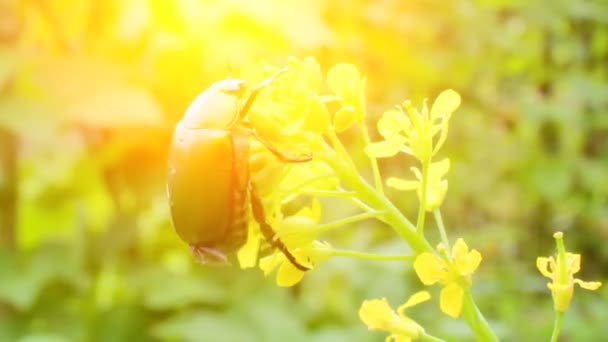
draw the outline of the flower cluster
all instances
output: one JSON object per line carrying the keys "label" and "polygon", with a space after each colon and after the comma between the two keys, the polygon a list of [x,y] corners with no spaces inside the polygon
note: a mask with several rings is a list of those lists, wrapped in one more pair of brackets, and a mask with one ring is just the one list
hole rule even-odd
{"label": "flower cluster", "polygon": [[[323,77],[320,66],[313,57],[302,59],[290,58],[285,69],[270,67],[266,69],[267,74],[278,75],[260,91],[246,119],[257,138],[252,141],[250,160],[251,181],[264,203],[267,221],[275,230],[275,238],[280,240],[300,264],[310,269],[330,257],[332,249],[328,243],[318,240],[321,206],[313,197],[311,204],[292,215],[283,215],[283,206],[302,194],[312,194],[316,192],[336,190],[339,185],[339,178],[325,161],[335,159],[335,152],[327,143],[326,136],[348,128],[354,124],[362,122],[365,116],[365,82],[357,68],[349,64],[338,64],[328,71],[325,81],[330,93],[322,93],[324,86]],[[281,286],[292,286],[300,281],[305,273],[290,262],[282,252],[276,251],[258,260],[263,238],[256,223],[251,221],[247,243],[238,252],[240,267],[254,267],[257,263],[266,275],[277,270],[277,284]],[[269,145],[294,160],[305,155],[311,157],[300,163],[289,163],[278,158],[267,149]],[[334,111],[330,114],[329,103]]]}
{"label": "flower cluster", "polygon": [[[439,94],[429,109],[425,100],[421,109],[415,109],[409,100],[383,113],[376,126],[383,140],[371,143],[364,122],[366,114],[365,90],[366,80],[352,64],[339,64],[331,68],[324,78],[320,67],[314,58],[301,59],[291,58],[286,68],[269,67],[265,72],[275,76],[260,93],[245,120],[254,135],[250,148],[250,180],[264,207],[265,226],[271,226],[275,237],[285,248],[260,255],[265,243],[258,223],[253,220],[249,223],[248,240],[237,253],[242,268],[259,266],[266,276],[275,272],[278,286],[292,286],[300,282],[306,273],[331,257],[339,255],[381,260],[414,260],[413,267],[420,281],[427,286],[440,284],[439,308],[442,312],[453,318],[463,316],[479,340],[498,340],[476,306],[470,292],[472,276],[482,261],[481,253],[468,247],[461,237],[450,247],[439,209],[448,190],[447,173],[450,167],[450,159],[433,160],[447,139],[449,119],[461,102],[459,94],[452,90],[446,90]],[[409,245],[415,254],[391,256],[335,249],[319,237],[327,230],[369,218],[375,218],[393,228]],[[369,329],[389,332],[386,341],[441,340],[426,333],[422,326],[405,314],[405,309],[430,299],[429,292],[422,291],[415,294],[394,311],[385,298],[363,301],[358,314]],[[558,256],[537,258],[537,267],[543,275],[551,279],[547,286],[551,291],[556,312],[566,312],[573,294],[574,284],[593,291],[602,285],[598,282],[586,282],[573,277],[580,269],[580,255],[566,252],[563,243],[563,234],[556,233]],[[400,152],[409,155],[420,163],[411,169],[413,177],[409,179],[389,177],[385,185],[399,190],[416,192],[420,204],[417,223],[413,224],[399,212],[384,193],[377,158],[393,157]],[[364,151],[371,159],[375,188],[367,183],[338,137],[338,133],[359,125],[367,145]],[[321,196],[334,196],[351,201],[361,213],[331,222],[322,222]],[[423,232],[426,213],[432,211],[443,242],[434,251]],[[284,207],[294,200],[305,204],[293,214]],[[278,152],[288,158],[278,158]]]}
{"label": "flower cluster", "polygon": [[[422,163],[423,170],[417,167],[411,167],[416,179],[408,180],[392,177],[387,180],[387,185],[400,190],[416,190],[420,201],[427,211],[431,211],[441,204],[447,191],[448,184],[444,177],[449,169],[449,160],[445,159],[435,162],[431,160],[443,145],[447,137],[449,120],[452,114],[460,106],[460,96],[454,90],[445,90],[437,98],[429,111],[425,100],[421,112],[413,107],[410,101],[406,101],[399,107],[386,111],[378,122],[377,127],[384,140],[369,144],[366,148],[366,152],[369,156],[378,158],[391,157],[400,152],[413,156]],[[428,177],[425,182],[422,177]],[[422,185],[426,183],[426,188]]]}

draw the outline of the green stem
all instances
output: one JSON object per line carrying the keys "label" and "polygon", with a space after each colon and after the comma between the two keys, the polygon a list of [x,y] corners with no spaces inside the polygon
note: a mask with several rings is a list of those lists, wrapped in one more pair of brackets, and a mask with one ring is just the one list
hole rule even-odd
{"label": "green stem", "polygon": [[556,314],[551,338],[551,342],[557,342],[558,340],[562,325],[563,317],[565,312],[555,311]]}
{"label": "green stem", "polygon": [[353,202],[353,204],[359,208],[364,211],[376,211],[368,205],[356,197],[350,197],[352,198],[348,198]]}
{"label": "green stem", "polygon": [[426,211],[427,189],[428,177],[429,165],[429,161],[422,161],[422,171],[421,190],[421,194],[420,203],[417,222],[416,229],[419,235],[423,236],[423,232],[424,228]]}
{"label": "green stem", "polygon": [[433,211],[433,212],[436,222],[441,238],[442,242],[444,245],[446,249],[447,255],[450,256],[451,254],[449,240],[447,236],[446,230],[443,222],[441,213],[439,209],[438,208]]}
{"label": "green stem", "polygon": [[[374,179],[375,188],[380,194],[384,194],[383,184],[378,165],[376,157],[368,156],[370,160],[372,168]],[[367,125],[363,124],[361,126],[362,130],[362,134],[364,138],[364,142],[367,147],[371,142],[368,132]]]}
{"label": "green stem", "polygon": [[380,211],[374,211],[370,212],[363,213],[345,218],[329,223],[322,224],[315,228],[318,233],[322,233],[345,225],[359,221],[365,220],[370,218],[374,218],[379,216],[384,212]]}
{"label": "green stem", "polygon": [[[334,149],[338,155],[337,157],[347,163],[347,168],[353,173],[358,174],[357,168],[352,159],[346,150],[346,149],[337,136],[335,131],[331,130],[327,135]],[[334,157],[329,159],[335,159]]]}
{"label": "green stem", "polygon": [[362,259],[375,260],[394,261],[413,260],[415,257],[415,255],[381,255],[361,252],[348,250],[339,250],[335,249],[331,251],[332,255],[337,256],[342,256],[353,257]]}
{"label": "green stem", "polygon": [[[391,201],[382,194],[379,193],[363,179],[347,160],[346,165],[338,158],[328,158],[324,161],[332,167],[344,182],[353,190],[358,194],[358,197],[371,207],[376,209],[381,208],[385,210],[384,214],[378,217],[384,222],[391,226],[409,245],[416,253],[428,252],[432,252],[433,249],[425,238],[416,233],[416,228],[394,205]],[[338,141],[334,143],[338,146],[342,144]]]}
{"label": "green stem", "polygon": [[482,314],[477,307],[469,289],[466,289],[463,300],[463,315],[465,320],[475,335],[478,341],[481,341],[485,342],[489,341],[494,342],[499,341],[498,337],[494,333]]}

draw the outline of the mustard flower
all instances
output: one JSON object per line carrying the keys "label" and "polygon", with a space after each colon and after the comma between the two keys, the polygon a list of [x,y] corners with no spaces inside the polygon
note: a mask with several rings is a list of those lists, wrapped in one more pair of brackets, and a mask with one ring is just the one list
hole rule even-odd
{"label": "mustard flower", "polygon": [[[472,275],[478,267],[482,259],[481,254],[476,250],[470,250],[462,238],[459,238],[453,246],[451,256],[448,261],[437,256],[437,255],[425,252],[417,256],[414,262],[414,268],[416,273],[423,284],[428,285],[432,285],[439,282],[443,287],[440,294],[440,307],[441,311],[450,316],[455,318],[459,317],[461,312],[465,290],[472,285]],[[445,248],[442,244],[437,249]]]}
{"label": "mustard flower", "polygon": [[556,241],[558,251],[557,256],[543,257],[538,257],[536,263],[538,269],[542,275],[553,280],[546,285],[551,291],[554,303],[555,310],[559,312],[565,312],[567,309],[572,298],[574,289],[574,284],[578,284],[581,287],[588,290],[596,290],[601,286],[601,282],[586,282],[574,277],[575,273],[579,272],[580,268],[581,255],[568,252],[566,252],[563,241],[563,232],[558,232],[553,235]]}
{"label": "mustard flower", "polygon": [[[318,227],[321,216],[321,204],[317,199],[313,199],[311,206],[306,206],[300,209],[297,213],[284,217],[280,209],[275,207],[275,210],[267,210],[267,219],[270,225],[274,230],[274,238],[281,241],[300,265],[312,270],[317,263],[324,261],[332,255],[332,248],[328,243],[315,240],[319,233]],[[286,287],[293,286],[303,279],[305,272],[295,267],[291,261],[287,259],[284,253],[275,249],[271,254],[259,259],[259,266],[266,276],[278,268],[276,281],[279,286]],[[247,268],[254,267],[258,262],[259,251],[264,239],[258,224],[255,220],[250,220],[247,241],[239,250],[237,255],[241,268]],[[281,192],[274,192],[268,196],[270,202],[275,204],[281,201]]]}
{"label": "mustard flower", "polygon": [[[310,143],[321,139],[320,134],[329,130],[331,122],[329,113],[323,100],[319,94],[322,83],[322,76],[319,64],[313,57],[308,57],[302,60],[291,57],[285,70],[260,92],[248,115],[248,120],[259,135],[274,143],[292,148],[298,148],[310,150]],[[270,68],[271,72],[276,73],[279,68]]]}
{"label": "mustard flower", "polygon": [[360,319],[367,325],[369,330],[382,330],[391,333],[387,336],[386,341],[407,342],[414,340],[424,333],[424,329],[420,325],[410,318],[405,315],[405,309],[416,305],[430,299],[430,294],[426,291],[420,291],[411,296],[404,304],[400,306],[396,312],[392,309],[385,298],[377,299],[365,300],[360,307],[359,314]]}
{"label": "mustard flower", "polygon": [[410,101],[405,101],[401,107],[387,110],[378,122],[377,127],[385,141],[373,142],[366,147],[366,153],[372,157],[380,158],[393,156],[399,152],[403,152],[411,155],[423,162],[429,161],[443,145],[447,137],[449,120],[452,114],[460,104],[460,95],[452,90],[444,90],[436,99],[430,111],[425,102],[421,111],[413,107]]}

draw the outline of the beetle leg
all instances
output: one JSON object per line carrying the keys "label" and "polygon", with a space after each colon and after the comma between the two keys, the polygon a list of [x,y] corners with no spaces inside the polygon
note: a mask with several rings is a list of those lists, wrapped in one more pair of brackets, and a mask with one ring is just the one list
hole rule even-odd
{"label": "beetle leg", "polygon": [[251,204],[254,217],[260,226],[260,229],[266,240],[271,246],[282,252],[291,264],[299,270],[304,272],[309,270],[309,268],[300,264],[287,248],[281,240],[275,238],[275,234],[271,226],[266,221],[263,206],[260,199],[253,188],[253,186],[250,186]]}
{"label": "beetle leg", "polygon": [[190,244],[190,248],[193,255],[198,262],[204,265],[220,265],[225,266],[230,264],[225,254],[213,248],[201,246]]}
{"label": "beetle leg", "polygon": [[260,135],[256,130],[252,130],[253,136],[260,142],[272,153],[278,158],[282,161],[288,163],[301,163],[311,161],[312,157],[311,153],[302,154],[295,156],[288,156],[283,153],[277,149],[274,145]]}

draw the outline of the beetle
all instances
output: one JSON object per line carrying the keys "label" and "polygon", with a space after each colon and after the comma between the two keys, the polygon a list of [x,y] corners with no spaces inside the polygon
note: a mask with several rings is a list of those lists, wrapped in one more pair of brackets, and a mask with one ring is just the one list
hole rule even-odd
{"label": "beetle", "polygon": [[308,268],[299,263],[282,242],[274,236],[274,229],[266,222],[263,205],[250,178],[249,158],[250,152],[250,137],[256,138],[283,162],[307,162],[313,158],[309,155],[290,157],[284,155],[245,122],[245,117],[259,92],[286,70],[284,68],[249,91],[246,82],[240,79],[230,78],[214,83],[194,100],[187,109],[182,119],[176,125],[169,154],[169,169],[167,188],[173,225],[178,236],[189,245],[194,256],[204,264],[227,263],[227,254],[235,251],[246,242],[248,229],[248,209],[250,208],[266,241],[274,248],[282,252],[295,267],[305,272]]}

